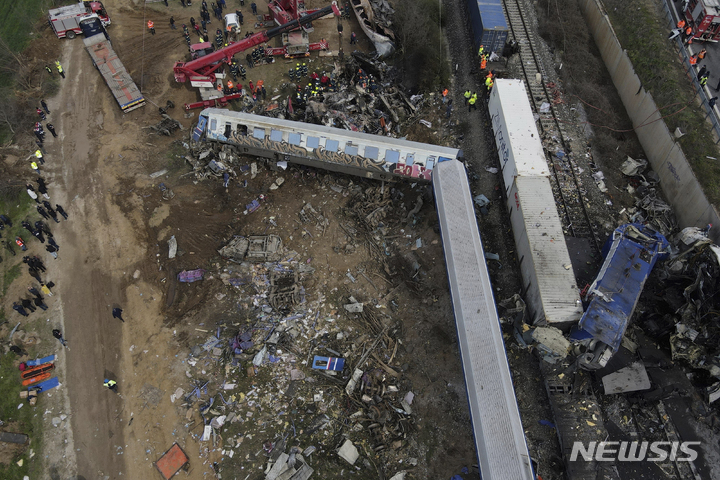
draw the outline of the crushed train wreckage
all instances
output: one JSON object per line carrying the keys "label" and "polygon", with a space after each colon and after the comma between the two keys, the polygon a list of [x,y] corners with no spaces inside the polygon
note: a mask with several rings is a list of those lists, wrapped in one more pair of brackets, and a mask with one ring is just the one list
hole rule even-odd
{"label": "crushed train wreckage", "polygon": [[394,10],[390,6],[386,0],[352,0],[352,7],[356,17],[363,31],[373,43],[377,52],[379,58],[387,57],[395,51],[394,39],[394,33],[391,27],[391,23],[388,19],[388,15],[394,14]]}

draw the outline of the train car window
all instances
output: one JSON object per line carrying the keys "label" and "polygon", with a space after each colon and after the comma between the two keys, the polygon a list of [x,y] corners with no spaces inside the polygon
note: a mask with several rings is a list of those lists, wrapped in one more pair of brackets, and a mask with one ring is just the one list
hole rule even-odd
{"label": "train car window", "polygon": [[379,151],[380,150],[376,147],[370,146],[366,146],[364,152],[364,157],[376,160],[378,159]]}
{"label": "train car window", "polygon": [[210,131],[214,132],[216,130],[217,126],[217,120],[215,119],[211,119],[210,126]]}
{"label": "train car window", "polygon": [[319,139],[318,137],[314,137],[308,136],[306,142],[307,147],[313,149],[319,147]]}
{"label": "train car window", "polygon": [[248,132],[248,128],[246,125],[238,124],[237,127],[237,133],[242,136],[247,136]]}
{"label": "train car window", "polygon": [[436,157],[434,156],[429,156],[426,162],[425,167],[427,169],[432,169],[434,166],[436,162]]}
{"label": "train car window", "polygon": [[405,164],[408,165],[413,165],[414,163],[414,154],[408,154],[406,158]]}
{"label": "train car window", "polygon": [[288,142],[290,144],[299,146],[301,142],[301,134],[297,133],[289,133]]}
{"label": "train car window", "polygon": [[226,138],[230,138],[232,130],[232,126],[229,122],[225,124],[224,135]]}
{"label": "train car window", "polygon": [[396,164],[400,162],[400,153],[399,151],[391,150],[387,150],[385,153],[385,162]]}
{"label": "train car window", "polygon": [[270,135],[270,140],[277,142],[282,142],[282,131],[272,129]]}
{"label": "train car window", "polygon": [[335,140],[327,139],[326,141],[325,150],[327,151],[334,152],[338,152],[339,145],[339,141]]}
{"label": "train car window", "polygon": [[348,144],[346,144],[344,152],[348,155],[358,155],[358,148],[359,147]]}
{"label": "train car window", "polygon": [[265,138],[265,129],[255,127],[253,130],[253,137],[260,140],[264,140]]}

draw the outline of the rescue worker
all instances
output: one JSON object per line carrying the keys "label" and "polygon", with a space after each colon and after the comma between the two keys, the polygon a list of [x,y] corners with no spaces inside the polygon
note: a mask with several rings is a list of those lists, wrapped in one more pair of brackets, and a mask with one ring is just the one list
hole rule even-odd
{"label": "rescue worker", "polygon": [[56,60],[55,63],[55,65],[61,77],[64,79],[65,77],[64,71],[62,66],[59,61],[60,60]]}
{"label": "rescue worker", "polygon": [[677,28],[683,29],[685,27],[686,23],[687,22],[683,19],[681,19],[676,23]]}
{"label": "rescue worker", "polygon": [[38,162],[42,165],[45,163],[44,160],[44,159],[41,149],[40,151],[39,149],[35,151],[34,154]]}
{"label": "rescue worker", "polygon": [[697,64],[698,58],[696,53],[689,58],[689,61],[691,66],[695,66]]}
{"label": "rescue worker", "polygon": [[464,92],[464,94],[465,104],[467,105],[470,98],[471,98],[472,94],[473,93],[469,90],[468,90]]}
{"label": "rescue worker", "polygon": [[40,108],[36,108],[36,113],[40,116],[42,120],[46,120],[46,116],[45,112],[41,109]]}
{"label": "rescue worker", "polygon": [[48,115],[49,114],[50,114],[49,108],[48,108],[47,104],[43,98],[40,102],[42,107]]}
{"label": "rescue worker", "polygon": [[697,56],[699,60],[703,60],[705,57],[707,53],[706,49],[704,47],[697,55]]}
{"label": "rescue worker", "polygon": [[482,56],[481,57],[484,55],[484,46],[482,45],[480,45],[478,52],[478,56]]}
{"label": "rescue worker", "polygon": [[49,65],[45,65],[45,68],[48,73],[52,76],[53,74],[51,67]]}
{"label": "rescue worker", "polygon": [[481,71],[485,70],[487,67],[487,56],[482,56],[481,59],[480,65]]}
{"label": "rescue worker", "polygon": [[186,36],[189,35],[189,31],[186,25],[184,24],[182,24],[182,28],[184,33]]}
{"label": "rescue worker", "polygon": [[46,125],[48,129],[53,136],[53,137],[57,137],[56,130],[55,132],[54,125],[50,123],[47,123]]}
{"label": "rescue worker", "polygon": [[65,220],[69,219],[68,218],[68,216],[64,209],[61,205],[57,204],[55,206],[55,210],[62,215]]}
{"label": "rescue worker", "polygon": [[357,37],[355,33],[356,32],[351,32],[350,40],[350,44],[352,45],[357,43]]}
{"label": "rescue worker", "polygon": [[709,72],[707,72],[707,76],[702,77],[699,82],[702,87],[706,86],[708,80]]}
{"label": "rescue worker", "polygon": [[227,85],[227,86],[229,93],[232,93],[233,87],[234,89],[234,84],[232,80],[228,80]]}
{"label": "rescue worker", "polygon": [[493,79],[489,77],[490,78],[486,78],[485,84],[487,88],[487,89],[488,94],[491,90],[494,84],[494,83]]}
{"label": "rescue worker", "polygon": [[468,102],[469,108],[469,112],[476,109],[477,95],[476,93],[473,93]]}
{"label": "rescue worker", "polygon": [[152,20],[148,20],[147,25],[147,26],[150,31],[152,35],[155,35],[154,23]]}
{"label": "rescue worker", "polygon": [[115,393],[117,393],[117,382],[106,378],[103,385],[107,388]]}

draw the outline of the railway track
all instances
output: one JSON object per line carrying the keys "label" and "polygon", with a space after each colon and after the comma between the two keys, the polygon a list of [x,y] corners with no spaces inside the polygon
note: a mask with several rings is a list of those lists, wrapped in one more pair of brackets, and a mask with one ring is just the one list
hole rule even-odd
{"label": "railway track", "polygon": [[[563,147],[563,152],[569,152],[565,140],[567,136],[562,125],[558,119],[554,101],[558,96],[546,83],[545,69],[536,52],[536,35],[527,25],[520,0],[503,0],[503,6],[512,36],[520,46],[520,59],[530,101],[534,112],[538,115],[541,133],[545,136],[555,136]],[[578,175],[580,170],[570,155],[564,155],[546,151],[546,158],[555,180],[551,183],[565,231],[573,237],[590,239],[591,246],[600,252],[601,246],[597,231],[591,220],[586,204],[586,192],[582,181]],[[544,102],[551,107],[544,113],[540,111]]]}

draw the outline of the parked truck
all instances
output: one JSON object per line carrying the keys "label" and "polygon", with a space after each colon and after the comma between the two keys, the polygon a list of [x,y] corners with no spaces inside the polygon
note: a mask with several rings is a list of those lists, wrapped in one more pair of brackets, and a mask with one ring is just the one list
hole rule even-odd
{"label": "parked truck", "polygon": [[145,104],[145,99],[113,49],[109,38],[100,18],[96,15],[89,15],[80,21],[80,26],[84,35],[84,44],[95,66],[103,77],[123,112],[126,113],[141,107]]}
{"label": "parked truck", "polygon": [[107,27],[111,22],[106,10],[101,2],[85,2],[66,6],[48,11],[48,22],[58,38],[66,38],[73,39],[77,35],[83,34],[80,25],[80,21],[90,15],[96,15],[102,23],[103,27]]}

